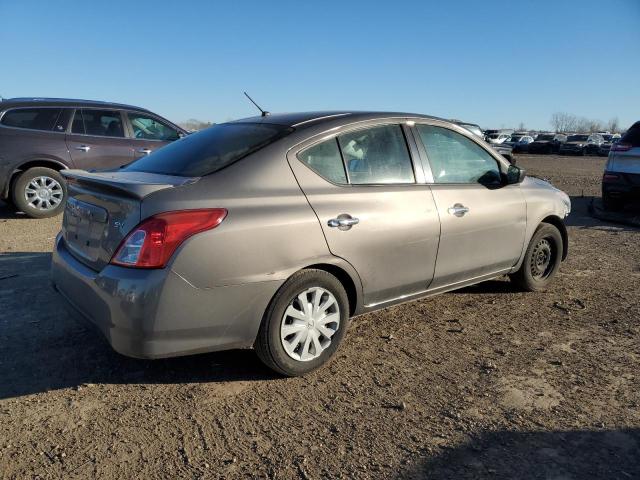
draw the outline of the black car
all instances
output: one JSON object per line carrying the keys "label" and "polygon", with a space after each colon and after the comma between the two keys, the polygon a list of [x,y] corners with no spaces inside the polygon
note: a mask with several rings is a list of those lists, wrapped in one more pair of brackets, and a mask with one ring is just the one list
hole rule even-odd
{"label": "black car", "polygon": [[565,143],[560,146],[559,153],[562,154],[575,155],[596,154],[600,145],[605,142],[602,136],[598,134],[586,134],[580,134],[570,135]]}
{"label": "black car", "polygon": [[543,133],[538,135],[534,141],[528,145],[528,153],[536,153],[549,154],[558,152],[562,144],[568,140],[565,134]]}
{"label": "black car", "polygon": [[185,130],[148,110],[134,106],[96,101],[42,98],[18,98],[0,101],[0,199],[8,202],[29,216],[35,218],[51,217],[62,212],[66,196],[66,184],[59,172],[67,168],[94,169],[113,169],[129,163],[187,134]]}

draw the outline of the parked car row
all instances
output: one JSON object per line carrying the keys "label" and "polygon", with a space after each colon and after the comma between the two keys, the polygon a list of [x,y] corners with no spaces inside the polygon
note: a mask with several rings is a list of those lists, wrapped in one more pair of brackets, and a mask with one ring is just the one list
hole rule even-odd
{"label": "parked car row", "polygon": [[516,132],[509,134],[496,130],[489,130],[484,132],[485,140],[493,146],[509,146],[514,154],[525,152],[539,154],[584,155],[596,155],[607,156],[612,145],[619,140],[620,135],[604,133],[580,133],[572,134],[548,133],[530,134],[526,132]]}

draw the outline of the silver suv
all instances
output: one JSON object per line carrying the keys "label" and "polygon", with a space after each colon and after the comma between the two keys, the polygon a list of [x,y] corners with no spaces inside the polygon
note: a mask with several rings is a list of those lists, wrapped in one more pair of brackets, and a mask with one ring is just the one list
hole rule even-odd
{"label": "silver suv", "polygon": [[640,121],[632,125],[617,143],[613,143],[610,148],[609,154],[602,181],[602,197],[605,208],[612,210],[620,210],[628,203],[635,200],[640,200]]}
{"label": "silver suv", "polygon": [[400,113],[321,112],[264,116],[217,125],[179,140],[115,172],[63,171],[70,192],[61,230],[54,245],[52,276],[55,287],[80,315],[99,326],[115,350],[134,357],[155,358],[234,348],[255,348],[260,358],[270,367],[284,375],[300,375],[319,367],[333,356],[353,316],[506,275],[526,291],[545,289],[567,254],[567,234],[563,221],[571,209],[568,196],[544,181],[527,176],[466,129],[434,117]]}

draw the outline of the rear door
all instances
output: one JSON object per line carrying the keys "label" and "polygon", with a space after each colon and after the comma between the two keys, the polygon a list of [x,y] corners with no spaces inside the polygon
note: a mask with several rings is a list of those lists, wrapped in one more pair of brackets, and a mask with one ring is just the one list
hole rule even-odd
{"label": "rear door", "polygon": [[512,267],[519,259],[523,249],[526,225],[526,204],[519,185],[503,185],[498,160],[468,134],[452,130],[444,124],[415,124],[414,128],[421,152],[427,157],[431,188],[441,223],[441,234],[432,288],[447,286]]}
{"label": "rear door", "polygon": [[362,281],[365,304],[370,306],[426,291],[433,277],[440,227],[434,201],[428,186],[423,183],[424,175],[421,168],[414,168],[410,151],[417,157],[415,144],[407,142],[405,131],[399,123],[371,124],[353,129],[348,127],[319,139],[313,139],[290,151],[288,159],[298,181],[320,222],[331,253],[346,260],[356,269]]}
{"label": "rear door", "polygon": [[180,132],[173,126],[154,115],[147,113],[131,111],[125,111],[125,120],[131,141],[134,159],[142,157],[180,138]]}
{"label": "rear door", "polygon": [[84,108],[75,110],[70,130],[67,134],[66,141],[71,157],[76,168],[88,170],[93,169],[99,170],[117,168],[134,160],[132,141],[126,137],[122,113],[120,110]]}

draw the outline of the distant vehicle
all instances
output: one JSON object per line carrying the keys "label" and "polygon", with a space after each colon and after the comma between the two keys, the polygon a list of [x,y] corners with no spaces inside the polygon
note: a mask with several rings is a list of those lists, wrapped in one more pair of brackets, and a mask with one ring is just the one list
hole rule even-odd
{"label": "distant vehicle", "polygon": [[484,138],[483,132],[479,125],[470,123],[462,122],[452,122],[466,129],[480,138]]}
{"label": "distant vehicle", "polygon": [[491,147],[505,158],[512,164],[515,165],[516,163],[515,157],[513,155],[513,150],[512,146],[505,143],[500,144],[491,144]]}
{"label": "distant vehicle", "polygon": [[504,143],[509,145],[512,147],[513,153],[517,153],[526,152],[528,149],[528,145],[534,141],[532,137],[528,135],[520,135],[514,134]]}
{"label": "distant vehicle", "polygon": [[561,145],[567,141],[567,135],[550,133],[539,133],[535,140],[528,145],[528,153],[541,153],[546,154],[557,153],[559,150]]}
{"label": "distant vehicle", "polygon": [[[524,170],[510,164],[469,131],[448,121],[415,114],[337,111],[264,115],[209,127],[114,172],[68,171],[70,197],[53,250],[51,279],[72,311],[97,325],[117,352],[134,357],[159,358],[229,349],[254,347],[259,358],[278,373],[291,376],[303,375],[325,364],[336,353],[353,316],[470,285],[506,274],[523,290],[538,291],[549,287],[567,253],[568,239],[564,221],[571,209],[570,197],[542,179],[526,176]],[[344,364],[362,360],[356,351]]]}
{"label": "distant vehicle", "polygon": [[504,142],[508,139],[510,138],[510,134],[504,133],[495,133],[487,135],[486,136],[486,141],[491,144],[500,144]]}
{"label": "distant vehicle", "polygon": [[611,210],[619,210],[631,201],[640,200],[640,120],[632,125],[619,141],[611,146],[602,181],[602,196],[604,207]]}
{"label": "distant vehicle", "polygon": [[560,146],[559,151],[560,154],[570,155],[572,154],[576,155],[597,154],[599,146],[605,142],[601,134],[577,134],[575,135],[570,135],[567,139],[567,141]]}
{"label": "distant vehicle", "polygon": [[62,212],[67,194],[66,182],[59,171],[70,168],[93,169],[113,169],[132,162],[187,134],[185,130],[148,110],[128,105],[95,101],[45,98],[17,98],[0,101],[0,199],[10,202],[18,210],[33,218],[41,218],[54,216]]}
{"label": "distant vehicle", "polygon": [[618,143],[620,139],[619,137],[615,137],[611,136],[613,137],[608,141],[606,141],[599,146],[598,151],[598,155],[601,156],[608,156],[608,155],[613,144]]}

